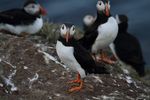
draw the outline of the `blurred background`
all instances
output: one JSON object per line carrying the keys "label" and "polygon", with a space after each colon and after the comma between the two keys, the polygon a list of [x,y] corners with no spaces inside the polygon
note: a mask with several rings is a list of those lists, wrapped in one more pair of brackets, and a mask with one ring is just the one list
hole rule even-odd
{"label": "blurred background", "polygon": [[[112,15],[121,14],[126,14],[129,18],[129,32],[135,36],[140,40],[144,56],[146,63],[146,67],[149,68],[150,68],[150,32],[149,34],[150,26],[150,0],[110,0],[111,7],[111,11]],[[36,0],[44,6],[48,13],[48,16],[45,18],[48,18],[50,22],[59,23],[66,22],[70,22],[74,23],[74,24],[82,27],[82,18],[87,14],[88,14],[96,15],[96,7],[95,7],[97,0]],[[6,10],[8,9],[22,7],[24,3],[27,0],[0,0],[0,11]]]}

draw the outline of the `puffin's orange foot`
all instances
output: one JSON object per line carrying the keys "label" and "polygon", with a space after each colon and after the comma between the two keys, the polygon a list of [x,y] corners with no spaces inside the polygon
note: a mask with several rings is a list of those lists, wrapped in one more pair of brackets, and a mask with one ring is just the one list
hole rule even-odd
{"label": "puffin's orange foot", "polygon": [[82,82],[79,72],[77,75],[77,79],[73,80],[67,83],[79,83],[79,86],[73,87],[70,89],[69,88],[69,92],[77,91],[81,90],[83,85],[83,80]]}
{"label": "puffin's orange foot", "polygon": [[98,60],[101,61],[102,61],[109,64],[115,64],[115,61],[111,60],[103,51],[101,54],[101,55]]}
{"label": "puffin's orange foot", "polygon": [[80,85],[76,87],[71,87],[73,88],[69,89],[69,92],[80,91],[82,89],[83,85],[83,81],[81,79],[80,81]]}
{"label": "puffin's orange foot", "polygon": [[68,82],[69,84],[72,83],[80,83],[80,80],[78,79],[76,79]]}
{"label": "puffin's orange foot", "polygon": [[109,64],[115,64],[115,61],[112,60],[107,57],[105,58],[100,58],[100,61],[102,61]]}
{"label": "puffin's orange foot", "polygon": [[67,82],[70,83],[80,83],[81,82],[80,78],[80,74],[77,74],[77,79]]}

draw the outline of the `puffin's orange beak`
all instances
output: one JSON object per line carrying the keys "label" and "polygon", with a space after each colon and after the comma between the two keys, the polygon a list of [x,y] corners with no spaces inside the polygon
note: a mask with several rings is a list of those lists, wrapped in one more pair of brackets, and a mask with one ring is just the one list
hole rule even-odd
{"label": "puffin's orange beak", "polygon": [[40,11],[43,16],[47,14],[46,10],[42,7],[40,5]]}
{"label": "puffin's orange beak", "polygon": [[108,15],[109,17],[109,12],[110,12],[108,7],[108,3],[106,3],[105,13],[107,17]]}
{"label": "puffin's orange beak", "polygon": [[70,37],[70,33],[68,31],[65,36],[66,42],[68,42]]}

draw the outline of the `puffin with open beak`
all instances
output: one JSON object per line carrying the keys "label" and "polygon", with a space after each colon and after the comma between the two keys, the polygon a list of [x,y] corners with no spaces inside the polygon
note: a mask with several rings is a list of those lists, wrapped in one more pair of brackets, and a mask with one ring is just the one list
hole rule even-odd
{"label": "puffin with open beak", "polygon": [[46,12],[44,8],[39,4],[33,0],[27,0],[27,2],[25,2],[24,7],[21,9],[13,9],[5,11],[0,12],[0,30],[8,31],[8,32],[18,35],[34,34],[36,33],[42,28],[43,24],[43,22],[42,15],[46,15]]}
{"label": "puffin with open beak", "polygon": [[80,86],[72,87],[73,88],[69,89],[69,92],[78,91],[82,89],[83,85],[83,80],[81,79],[85,78],[88,73],[91,74],[91,73],[100,74],[108,74],[107,70],[101,65],[100,64],[96,64],[95,62],[88,51],[78,43],[78,41],[74,38],[75,30],[75,26],[72,24],[64,23],[66,24],[62,24],[60,28],[60,36],[58,40],[57,41],[56,46],[56,50],[59,57],[62,62],[73,71],[78,73],[77,75],[77,79],[74,80],[69,82],[70,83],[78,83],[79,85]]}

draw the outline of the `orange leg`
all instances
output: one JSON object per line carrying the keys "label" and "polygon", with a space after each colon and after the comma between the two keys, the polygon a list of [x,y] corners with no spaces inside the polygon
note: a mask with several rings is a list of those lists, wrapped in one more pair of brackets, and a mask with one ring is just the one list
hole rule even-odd
{"label": "orange leg", "polygon": [[102,51],[101,51],[100,60],[109,64],[114,64],[116,62],[112,60]]}
{"label": "orange leg", "polygon": [[73,87],[70,89],[69,88],[69,92],[72,92],[81,90],[83,86],[83,80],[82,82],[79,72],[77,75],[77,79],[71,81],[68,83],[79,83],[79,86]]}
{"label": "orange leg", "polygon": [[80,81],[80,74],[78,72],[77,76],[78,77],[74,80],[67,82],[70,83],[79,83]]}

